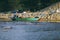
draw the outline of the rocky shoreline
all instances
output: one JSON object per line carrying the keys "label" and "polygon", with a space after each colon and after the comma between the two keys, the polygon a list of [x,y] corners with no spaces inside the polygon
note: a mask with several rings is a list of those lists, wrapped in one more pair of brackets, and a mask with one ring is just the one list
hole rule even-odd
{"label": "rocky shoreline", "polygon": [[[9,18],[0,18],[0,22],[8,22],[13,21]],[[42,21],[40,20],[36,22],[60,22],[60,20],[45,20],[47,19],[43,20]]]}

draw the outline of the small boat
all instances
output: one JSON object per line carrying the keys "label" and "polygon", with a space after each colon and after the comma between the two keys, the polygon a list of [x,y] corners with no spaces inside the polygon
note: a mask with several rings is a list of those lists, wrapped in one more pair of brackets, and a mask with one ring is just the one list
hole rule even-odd
{"label": "small boat", "polygon": [[23,18],[16,16],[14,16],[12,19],[12,21],[30,21],[32,22],[36,21],[34,22],[38,21],[39,17],[29,18],[31,17]]}

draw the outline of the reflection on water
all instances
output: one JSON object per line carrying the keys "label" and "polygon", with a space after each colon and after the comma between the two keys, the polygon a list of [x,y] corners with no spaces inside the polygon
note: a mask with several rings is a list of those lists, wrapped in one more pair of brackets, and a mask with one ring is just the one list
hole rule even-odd
{"label": "reflection on water", "polygon": [[54,23],[40,22],[41,23],[35,22],[0,22],[0,40],[60,40],[60,23]]}

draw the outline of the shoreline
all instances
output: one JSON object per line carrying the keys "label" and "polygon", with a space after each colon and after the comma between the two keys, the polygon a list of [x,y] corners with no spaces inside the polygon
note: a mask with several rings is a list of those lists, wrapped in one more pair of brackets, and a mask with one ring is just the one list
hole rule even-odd
{"label": "shoreline", "polygon": [[[14,22],[9,18],[0,18],[0,22]],[[36,21],[39,22],[60,22],[60,20],[45,20],[43,21]]]}

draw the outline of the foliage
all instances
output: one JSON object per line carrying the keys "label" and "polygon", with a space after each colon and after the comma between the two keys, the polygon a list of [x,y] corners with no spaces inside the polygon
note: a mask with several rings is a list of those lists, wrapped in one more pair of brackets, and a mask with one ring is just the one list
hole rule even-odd
{"label": "foliage", "polygon": [[14,10],[25,10],[36,11],[40,10],[46,7],[47,7],[52,4],[60,1],[60,0],[0,0],[0,12],[2,12]]}

